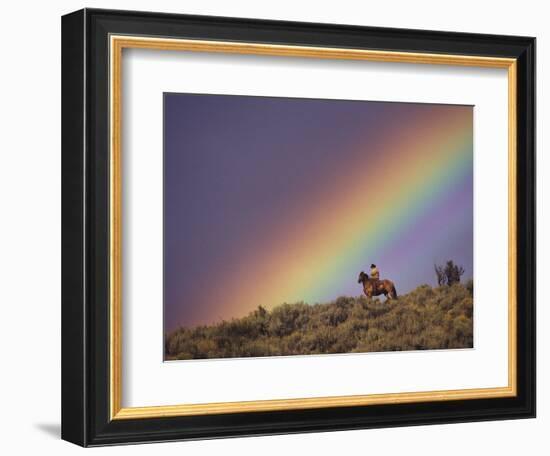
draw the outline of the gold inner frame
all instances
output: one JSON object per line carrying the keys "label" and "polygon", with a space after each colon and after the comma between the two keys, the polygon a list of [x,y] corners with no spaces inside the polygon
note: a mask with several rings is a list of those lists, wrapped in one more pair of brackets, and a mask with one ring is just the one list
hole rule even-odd
{"label": "gold inner frame", "polygon": [[[337,48],[282,45],[126,36],[110,35],[110,42],[110,327],[110,419],[132,419],[263,411],[290,410],[348,406],[471,399],[511,397],[517,395],[517,336],[516,332],[517,310],[516,268],[517,256],[516,180],[517,176],[516,151],[517,87],[517,60],[510,58],[399,52]],[[122,65],[122,51],[127,48],[279,56],[325,59],[335,59],[498,68],[508,69],[508,272],[509,276],[508,299],[508,385],[504,387],[378,394],[268,400],[140,407],[122,407],[122,339],[121,335],[122,319],[122,163],[121,127]]]}

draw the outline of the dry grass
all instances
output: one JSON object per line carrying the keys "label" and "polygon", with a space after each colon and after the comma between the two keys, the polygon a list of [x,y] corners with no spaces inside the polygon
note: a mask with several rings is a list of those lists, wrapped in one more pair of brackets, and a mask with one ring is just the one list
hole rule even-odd
{"label": "dry grass", "polygon": [[180,328],[165,336],[165,355],[168,360],[187,359],[276,356],[315,354],[461,348],[473,348],[473,308],[472,283],[433,288],[425,284],[395,301],[384,301],[363,297],[341,297],[330,303],[310,305],[302,303],[284,304],[268,311],[261,307],[244,317],[221,322],[215,325],[190,328]]}

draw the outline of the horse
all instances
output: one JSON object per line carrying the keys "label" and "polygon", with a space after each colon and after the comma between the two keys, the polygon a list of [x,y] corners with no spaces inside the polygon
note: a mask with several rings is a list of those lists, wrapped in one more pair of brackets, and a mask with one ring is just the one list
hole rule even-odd
{"label": "horse", "polygon": [[370,278],[365,272],[361,271],[359,275],[358,282],[363,284],[363,288],[365,295],[369,298],[383,294],[385,295],[387,299],[397,299],[397,294],[396,289],[392,281],[387,279],[379,280]]}

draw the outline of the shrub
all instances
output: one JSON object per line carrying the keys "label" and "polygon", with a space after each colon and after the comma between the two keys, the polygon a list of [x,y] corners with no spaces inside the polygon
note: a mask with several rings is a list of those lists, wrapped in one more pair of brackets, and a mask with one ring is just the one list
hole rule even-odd
{"label": "shrub", "polygon": [[460,282],[461,277],[465,271],[463,267],[456,265],[452,260],[448,260],[445,266],[434,265],[434,269],[436,274],[436,278],[439,286],[447,285],[452,287],[452,285]]}

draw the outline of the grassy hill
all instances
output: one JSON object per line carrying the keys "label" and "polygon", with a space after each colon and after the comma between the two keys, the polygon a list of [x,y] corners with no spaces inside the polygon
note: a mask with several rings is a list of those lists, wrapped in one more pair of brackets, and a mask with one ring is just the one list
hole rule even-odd
{"label": "grassy hill", "polygon": [[167,360],[317,354],[458,348],[473,348],[473,307],[472,286],[471,282],[465,285],[458,284],[433,288],[428,285],[423,285],[394,301],[389,301],[359,297],[341,297],[330,303],[310,305],[303,303],[283,304],[268,311],[261,307],[244,317],[221,322],[215,325],[190,328],[180,328],[165,336],[165,355]]}

